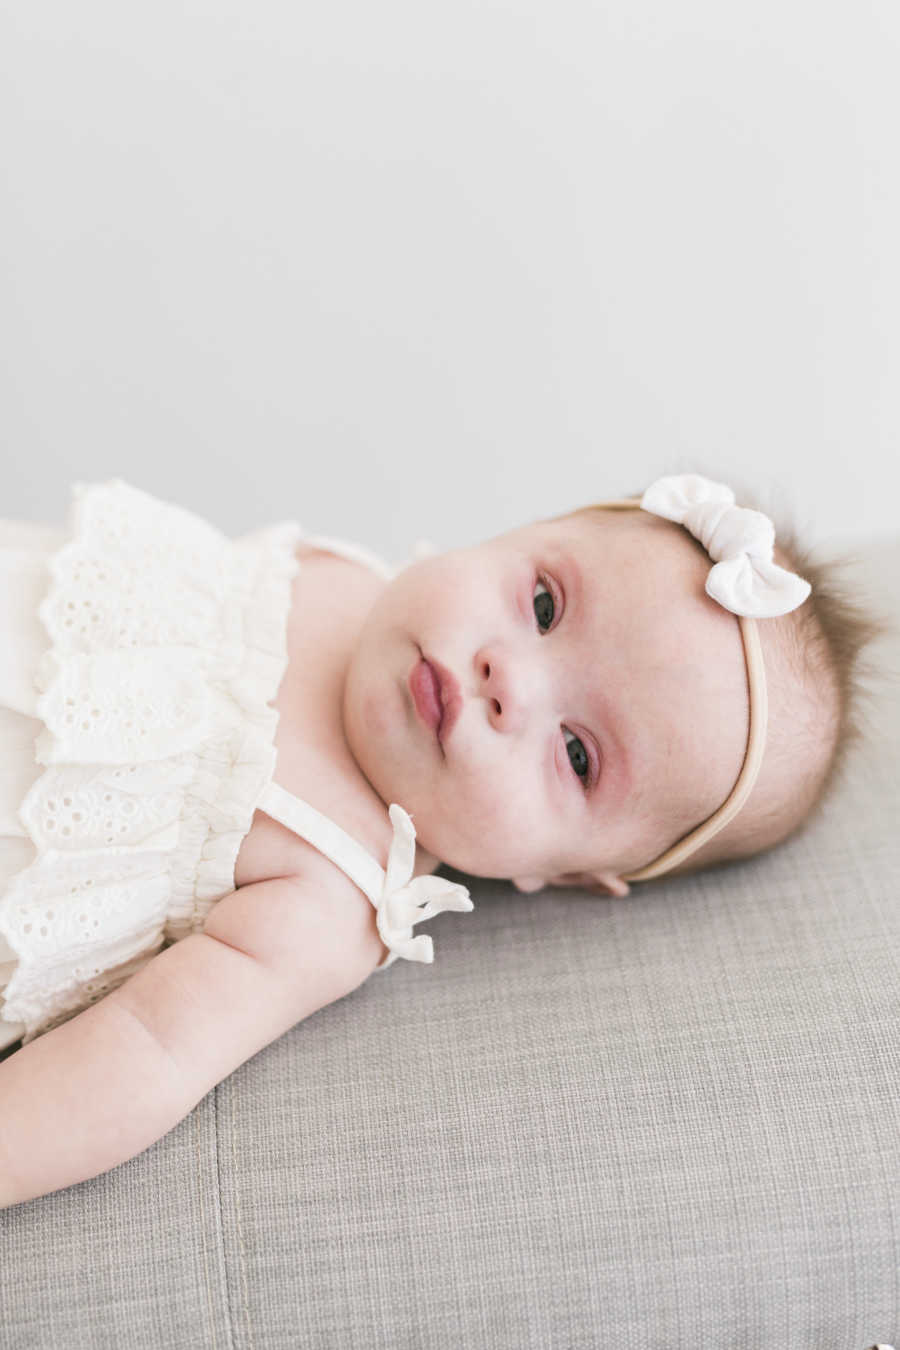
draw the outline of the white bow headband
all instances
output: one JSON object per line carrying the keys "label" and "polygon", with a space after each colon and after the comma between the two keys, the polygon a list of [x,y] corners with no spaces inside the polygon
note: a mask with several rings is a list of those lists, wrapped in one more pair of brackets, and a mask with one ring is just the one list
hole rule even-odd
{"label": "white bow headband", "polygon": [[758,775],[764,753],[768,708],[764,665],[755,618],[782,616],[800,606],[810,594],[811,584],[773,562],[775,533],[771,520],[760,512],[735,506],[732,489],[697,475],[661,477],[647,489],[642,498],[597,504],[608,510],[640,508],[684,526],[703,546],[714,561],[707,578],[706,591],[715,600],[739,618],[747,668],[750,712],[748,742],[742,769],[730,795],[713,815],[651,863],[623,878],[627,882],[657,877],[680,864],[728,824],[743,806]]}

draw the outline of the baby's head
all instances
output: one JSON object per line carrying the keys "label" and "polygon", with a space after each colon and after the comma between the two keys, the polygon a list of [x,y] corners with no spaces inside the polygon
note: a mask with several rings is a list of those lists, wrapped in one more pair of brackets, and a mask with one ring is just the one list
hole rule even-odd
{"label": "baby's head", "polygon": [[[780,534],[772,571],[756,557],[763,518],[694,499],[717,495],[716,484],[690,476],[656,484],[641,508],[593,507],[529,525],[475,546],[419,561],[397,575],[372,607],[351,662],[344,693],[344,723],[353,756],[384,802],[397,801],[412,815],[420,844],[445,862],[475,875],[512,878],[523,890],[570,883],[622,895],[664,855],[662,871],[688,870],[767,849],[794,831],[820,801],[852,737],[853,669],[858,651],[879,627],[828,583],[824,566],[814,565]],[[722,829],[686,856],[668,851],[714,817],[726,801],[740,808]],[[722,566],[706,592],[713,561],[691,529],[703,537],[715,557],[745,536],[755,559]],[[444,712],[437,734],[427,718],[431,677],[422,657],[439,673]],[[793,608],[777,617],[740,618],[720,600],[745,613]],[[673,506],[690,514],[682,525],[653,512]],[[798,579],[781,569],[809,577],[813,594]]]}

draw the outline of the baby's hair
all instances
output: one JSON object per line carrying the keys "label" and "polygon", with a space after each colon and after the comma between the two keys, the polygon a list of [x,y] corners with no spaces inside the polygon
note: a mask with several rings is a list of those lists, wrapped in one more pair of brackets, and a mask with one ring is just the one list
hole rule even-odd
{"label": "baby's hair", "polygon": [[870,731],[869,715],[872,696],[871,681],[881,673],[868,654],[871,643],[893,632],[894,624],[876,612],[860,596],[851,573],[860,564],[859,556],[849,553],[827,557],[801,545],[791,525],[776,525],[776,561],[810,581],[812,589],[809,600],[791,615],[796,657],[814,670],[826,667],[834,682],[837,699],[837,730],[834,747],[808,811],[808,816],[817,810],[843,776],[850,752]]}
{"label": "baby's hair", "polygon": [[[878,614],[860,594],[852,572],[861,561],[853,552],[826,556],[799,543],[797,528],[783,519],[784,509],[758,506],[751,493],[728,476],[739,506],[764,511],[775,523],[775,562],[811,582],[811,596],[798,609],[777,620],[760,620],[760,626],[775,622],[786,647],[782,660],[804,688],[814,687],[829,711],[817,727],[812,722],[806,732],[819,735],[825,727],[831,744],[827,756],[804,779],[801,791],[786,810],[785,803],[756,804],[751,831],[744,838],[733,826],[672,872],[687,873],[748,856],[781,842],[808,825],[844,775],[851,750],[870,733],[869,708],[873,693],[870,682],[882,673],[867,651],[874,641],[895,631],[895,624]],[[569,514],[581,516],[604,512],[603,506],[587,506]],[[684,534],[706,558],[704,547],[685,530]],[[644,490],[626,495],[640,499]],[[769,746],[770,753],[778,754],[778,746]]]}

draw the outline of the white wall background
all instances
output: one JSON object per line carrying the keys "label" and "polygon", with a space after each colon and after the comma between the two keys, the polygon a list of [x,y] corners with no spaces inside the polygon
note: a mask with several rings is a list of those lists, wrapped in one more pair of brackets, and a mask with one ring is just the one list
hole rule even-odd
{"label": "white wall background", "polygon": [[284,518],[365,542],[396,561],[423,535],[442,548],[473,541],[523,521],[638,488],[660,473],[691,468],[758,486],[762,505],[780,506],[817,539],[893,529],[900,485],[900,179],[900,9],[894,0],[758,0],[738,6],[714,0],[445,0],[334,0],[314,6],[267,0],[123,6],[110,0],[3,2],[0,6],[0,425],[4,516],[62,521],[70,482],[116,476],[201,512],[231,534]]}

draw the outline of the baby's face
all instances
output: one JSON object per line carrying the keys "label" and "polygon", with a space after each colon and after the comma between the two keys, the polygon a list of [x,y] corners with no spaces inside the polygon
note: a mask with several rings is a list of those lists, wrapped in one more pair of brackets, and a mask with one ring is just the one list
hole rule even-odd
{"label": "baby's face", "polygon": [[[614,877],[648,862],[714,811],[738,777],[746,745],[749,706],[739,623],[703,592],[710,562],[682,529],[639,510],[574,516],[525,526],[472,548],[453,551],[412,564],[385,587],[366,620],[349,668],[344,697],[344,727],[357,764],[386,803],[397,802],[411,814],[420,844],[443,861],[475,875],[552,882],[589,874],[614,889]],[[456,679],[462,699],[457,718],[439,737],[418,710],[409,679],[422,657],[435,661]]]}

